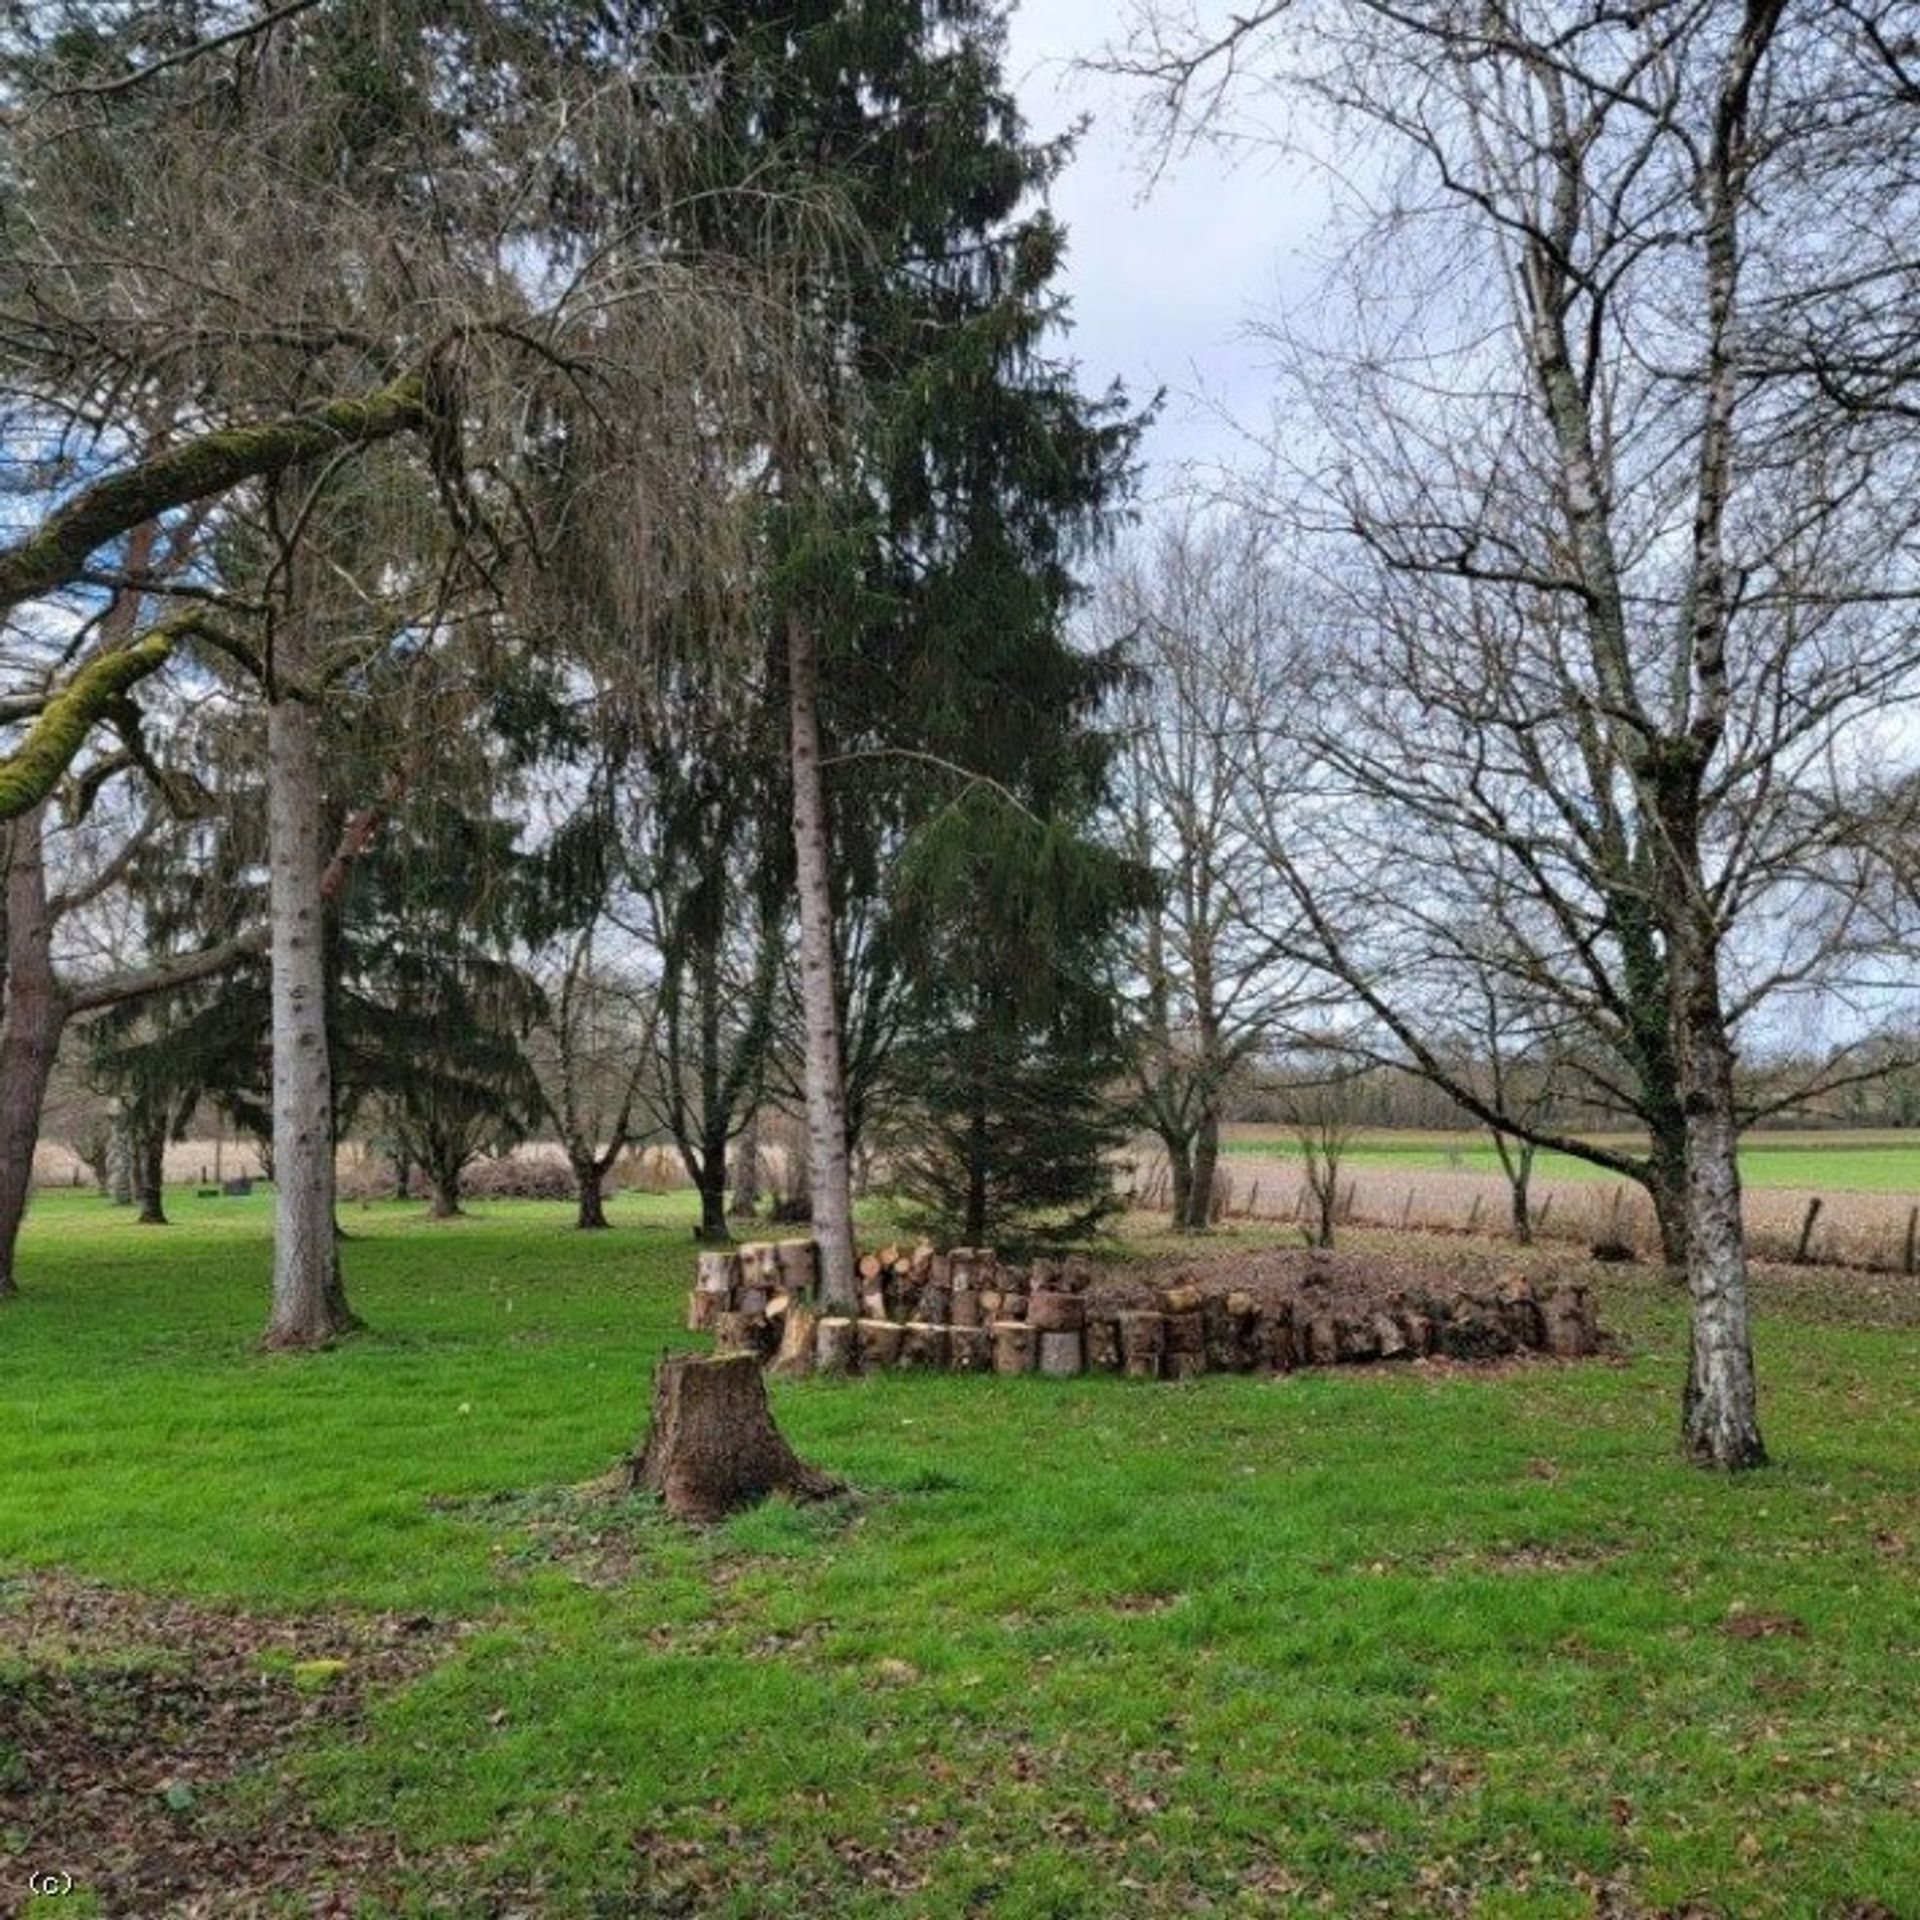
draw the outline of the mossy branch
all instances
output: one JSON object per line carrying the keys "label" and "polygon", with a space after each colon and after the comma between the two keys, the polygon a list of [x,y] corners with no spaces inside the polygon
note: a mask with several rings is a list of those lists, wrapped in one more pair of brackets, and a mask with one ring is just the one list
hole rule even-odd
{"label": "mossy branch", "polygon": [[179,632],[163,627],[125,648],[99,656],[80,669],[64,689],[50,697],[17,750],[0,758],[0,822],[17,818],[44,800],[65,774],[93,728],[139,683],[164,665],[178,644]]}
{"label": "mossy branch", "polygon": [[416,371],[378,390],[263,424],[218,429],[105,478],[75,495],[23,540],[0,550],[0,612],[73,583],[98,548],[168,511],[223,492],[245,480],[271,475],[347,446],[367,445],[423,426],[428,416],[427,379]]}
{"label": "mossy branch", "polygon": [[46,799],[70,768],[94,728],[109,720],[125,721],[128,698],[133,688],[162,668],[184,642],[195,637],[215,645],[258,671],[258,662],[243,643],[214,626],[197,607],[164,622],[130,645],[99,654],[76,671],[65,687],[48,697],[18,748],[0,757],[0,823],[19,816]]}

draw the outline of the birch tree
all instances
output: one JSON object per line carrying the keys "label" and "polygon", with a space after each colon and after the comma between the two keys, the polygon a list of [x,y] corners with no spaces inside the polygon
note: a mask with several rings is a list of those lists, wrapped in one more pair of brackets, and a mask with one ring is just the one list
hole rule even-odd
{"label": "birch tree", "polygon": [[[1693,1328],[1681,1426],[1690,1457],[1726,1469],[1762,1462],[1738,1170],[1737,1036],[1762,1007],[1855,970],[1876,851],[1851,830],[1881,717],[1914,694],[1913,445],[1888,432],[1885,404],[1822,405],[1825,370],[1771,349],[1808,336],[1853,280],[1914,282],[1911,245],[1881,248],[1878,225],[1913,227],[1910,146],[1867,139],[1858,165],[1832,166],[1837,121],[1884,133],[1902,87],[1874,43],[1897,30],[1893,9],[1693,0],[1618,13],[1526,4],[1422,8],[1302,0],[1204,25],[1149,9],[1120,63],[1151,79],[1163,113],[1232,112],[1236,73],[1273,83],[1316,118],[1315,140],[1364,140],[1369,158],[1322,310],[1277,330],[1290,432],[1265,498],[1275,514],[1326,539],[1316,570],[1334,685],[1313,730],[1322,803],[1270,838],[1323,968],[1350,988],[1423,1069],[1437,1068],[1395,957],[1445,965],[1439,895],[1495,874],[1524,905],[1504,928],[1527,970],[1565,970],[1613,1025],[1660,1113],[1653,1152],[1677,1170]],[[1883,196],[1871,222],[1851,210],[1865,192]]]}

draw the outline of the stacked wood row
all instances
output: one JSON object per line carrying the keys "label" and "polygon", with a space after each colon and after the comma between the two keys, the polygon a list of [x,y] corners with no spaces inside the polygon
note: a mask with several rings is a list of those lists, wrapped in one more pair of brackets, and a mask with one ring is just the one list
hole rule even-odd
{"label": "stacked wood row", "polygon": [[1159,1289],[1151,1308],[1103,1301],[1086,1262],[1038,1260],[1025,1268],[1003,1262],[989,1249],[887,1246],[859,1257],[860,1311],[856,1317],[821,1314],[816,1303],[818,1259],[810,1241],[789,1241],[702,1252],[687,1318],[691,1330],[712,1332],[719,1352],[751,1352],[783,1376],[911,1369],[1071,1377],[1089,1371],[1180,1382],[1208,1372],[1284,1372],[1303,1367],[1441,1358],[1474,1363],[1530,1350],[1572,1359],[1596,1353],[1601,1340],[1590,1290],[1576,1281],[1537,1289],[1523,1276],[1495,1288],[1444,1294],[1416,1290],[1392,1294],[1365,1313],[1318,1301],[1311,1275],[1292,1301],[1206,1288],[1186,1278]]}

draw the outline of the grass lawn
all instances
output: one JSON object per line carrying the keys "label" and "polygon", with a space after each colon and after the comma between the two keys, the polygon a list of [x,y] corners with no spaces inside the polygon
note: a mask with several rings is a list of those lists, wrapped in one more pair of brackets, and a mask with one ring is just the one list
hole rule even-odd
{"label": "grass lawn", "polygon": [[[1696,1474],[1674,1458],[1684,1314],[1650,1276],[1600,1274],[1603,1321],[1628,1339],[1625,1361],[1486,1374],[1370,1369],[1170,1386],[907,1376],[776,1388],[776,1413],[800,1452],[861,1489],[831,1508],[767,1508],[695,1538],[641,1506],[568,1495],[633,1442],[653,1356],[678,1342],[692,1215],[679,1199],[621,1198],[611,1234],[570,1233],[564,1208],[505,1204],[439,1227],[396,1205],[350,1211],[349,1285],[373,1332],[318,1358],[263,1358],[266,1203],[178,1199],[173,1229],[143,1231],[90,1196],[58,1194],[35,1209],[18,1300],[0,1316],[0,1911],[21,1902],[24,1859],[72,1873],[74,1894],[26,1904],[36,1915],[118,1911],[18,1808],[36,1759],[20,1707],[63,1656],[9,1632],[45,1570],[282,1617],[422,1616],[431,1656],[345,1721],[320,1718],[269,1766],[202,1788],[169,1818],[211,1838],[308,1816],[309,1876],[201,1912],[293,1912],[356,1835],[387,1838],[378,1873],[348,1873],[363,1914],[1150,1916],[1212,1912],[1909,1916],[1920,1912],[1920,1317],[1912,1289],[1841,1278],[1764,1287],[1758,1340],[1773,1469],[1731,1481]],[[261,1661],[262,1688],[294,1686],[286,1661]]]}
{"label": "grass lawn", "polygon": [[[1751,1134],[1741,1145],[1741,1172],[1746,1183],[1757,1188],[1792,1188],[1826,1192],[1910,1193],[1920,1200],[1920,1133],[1864,1132]],[[1350,1165],[1412,1172],[1449,1171],[1500,1174],[1498,1155],[1484,1132],[1458,1131],[1427,1133],[1368,1130],[1357,1135],[1347,1154]],[[1283,1126],[1242,1126],[1231,1129],[1223,1148],[1231,1155],[1292,1158],[1300,1151],[1295,1133]],[[1534,1166],[1539,1178],[1613,1180],[1619,1176],[1568,1155],[1541,1152]],[[1644,1141],[1620,1141],[1630,1151],[1643,1151]]]}

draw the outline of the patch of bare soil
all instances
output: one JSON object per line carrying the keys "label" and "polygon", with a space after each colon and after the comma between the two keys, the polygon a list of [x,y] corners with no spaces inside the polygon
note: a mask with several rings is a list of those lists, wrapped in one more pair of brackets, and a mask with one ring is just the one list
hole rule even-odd
{"label": "patch of bare soil", "polygon": [[105,1915],[182,1920],[294,1910],[309,1916],[346,1915],[400,1864],[397,1843],[388,1834],[327,1832],[288,1793],[276,1765],[321,1728],[337,1732],[358,1722],[369,1698],[420,1672],[441,1649],[445,1635],[427,1617],[273,1618],[118,1590],[48,1573],[0,1583],[0,1914],[18,1913],[47,1875],[58,1893],[63,1875]]}

